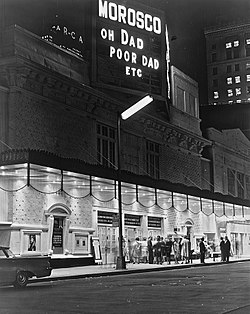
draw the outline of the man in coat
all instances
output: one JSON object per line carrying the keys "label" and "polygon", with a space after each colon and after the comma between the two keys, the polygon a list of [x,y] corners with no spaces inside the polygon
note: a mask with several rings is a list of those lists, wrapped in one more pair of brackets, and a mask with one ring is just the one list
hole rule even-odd
{"label": "man in coat", "polygon": [[202,237],[200,243],[199,242],[200,252],[200,259],[201,263],[205,263],[205,258],[206,248],[204,242],[204,237]]}
{"label": "man in coat", "polygon": [[229,262],[229,260],[231,249],[231,244],[227,236],[225,236],[225,241],[224,245],[225,253],[225,261],[228,262]]}

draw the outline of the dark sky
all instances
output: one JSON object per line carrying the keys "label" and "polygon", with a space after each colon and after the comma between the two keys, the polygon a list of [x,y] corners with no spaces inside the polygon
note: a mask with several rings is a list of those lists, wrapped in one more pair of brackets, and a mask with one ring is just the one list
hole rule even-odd
{"label": "dark sky", "polygon": [[176,40],[170,42],[171,56],[171,63],[188,75],[199,82],[200,103],[207,103],[206,82],[206,64],[204,28],[219,25],[225,25],[240,22],[250,22],[250,0],[138,0],[145,4],[159,8],[165,11],[169,34],[169,37],[176,36]]}

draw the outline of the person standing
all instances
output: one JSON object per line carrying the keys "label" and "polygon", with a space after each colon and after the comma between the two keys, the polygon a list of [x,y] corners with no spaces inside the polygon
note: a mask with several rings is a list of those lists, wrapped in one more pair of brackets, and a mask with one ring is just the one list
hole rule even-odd
{"label": "person standing", "polygon": [[138,265],[140,263],[141,251],[141,245],[139,241],[139,238],[137,237],[132,244],[132,258],[134,265],[137,261]]}
{"label": "person standing", "polygon": [[155,253],[156,259],[156,263],[158,264],[162,264],[162,245],[161,241],[160,236],[157,236],[157,241],[155,245],[154,246]]}
{"label": "person standing", "polygon": [[180,254],[179,244],[175,238],[173,244],[174,259],[176,264],[180,263],[178,262]]}
{"label": "person standing", "polygon": [[181,253],[183,260],[182,264],[184,261],[187,264],[189,261],[189,242],[187,238],[187,236],[185,236],[182,242],[182,255]]}
{"label": "person standing", "polygon": [[225,261],[225,243],[223,237],[221,237],[220,240],[220,245],[221,257],[221,261]]}
{"label": "person standing", "polygon": [[231,249],[231,244],[227,236],[225,236],[225,241],[224,245],[225,249],[225,261],[228,262],[229,262],[229,260]]}
{"label": "person standing", "polygon": [[200,259],[201,263],[205,263],[205,258],[206,248],[204,242],[204,237],[202,237],[200,243],[199,242],[200,252]]}
{"label": "person standing", "polygon": [[166,252],[166,260],[168,264],[171,264],[171,255],[172,247],[172,243],[171,239],[167,238],[166,240],[166,244],[165,248]]}
{"label": "person standing", "polygon": [[150,235],[148,238],[147,244],[148,256],[148,260],[149,264],[153,264],[153,249],[152,238]]}

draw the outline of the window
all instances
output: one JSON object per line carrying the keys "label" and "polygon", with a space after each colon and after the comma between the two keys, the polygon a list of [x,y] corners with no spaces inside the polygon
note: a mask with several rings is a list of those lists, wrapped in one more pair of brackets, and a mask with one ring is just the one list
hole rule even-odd
{"label": "window", "polygon": [[231,65],[227,65],[227,73],[231,73],[232,71],[232,66]]}
{"label": "window", "polygon": [[240,56],[240,52],[239,48],[235,48],[233,51],[233,57],[235,58],[239,58]]}
{"label": "window", "polygon": [[229,43],[225,43],[227,44],[225,45],[227,49],[230,48],[232,48],[232,43],[231,42],[227,42]]}
{"label": "window", "polygon": [[212,74],[215,75],[219,74],[218,73],[218,71],[217,67],[214,67],[212,70]]}
{"label": "window", "polygon": [[235,83],[240,83],[241,79],[240,81],[240,76],[235,76]]}
{"label": "window", "polygon": [[187,112],[193,116],[196,116],[196,99],[193,95],[189,94],[189,105],[187,109],[188,109]]}
{"label": "window", "polygon": [[237,88],[235,89],[236,95],[236,96],[239,95],[241,95],[241,88]]}
{"label": "window", "polygon": [[211,48],[213,49],[211,50],[216,50],[216,44],[212,44]]}
{"label": "window", "polygon": [[247,94],[250,94],[250,86],[247,86],[247,91],[246,89]]}
{"label": "window", "polygon": [[218,87],[218,81],[219,80],[215,79],[213,81],[213,87]]}
{"label": "window", "polygon": [[235,196],[235,178],[236,180],[235,175],[236,177],[235,171],[229,168],[227,170],[228,186],[228,194],[231,195]]}
{"label": "window", "polygon": [[246,76],[248,83],[250,80],[250,74],[246,74],[248,75]]}
{"label": "window", "polygon": [[185,99],[185,91],[182,89],[178,87],[177,88],[177,108],[183,111],[184,111]]}
{"label": "window", "polygon": [[237,176],[237,196],[240,198],[244,198],[244,175],[243,173],[239,173],[238,171]]}
{"label": "window", "polygon": [[99,124],[97,126],[97,158],[99,163],[104,166],[114,168],[115,166],[115,129],[105,125]]}
{"label": "window", "polygon": [[227,83],[228,85],[232,84],[232,77],[228,77],[227,79]]}
{"label": "window", "polygon": [[216,53],[212,53],[212,62],[216,62],[217,60],[217,54]]}
{"label": "window", "polygon": [[146,152],[147,150],[146,157],[146,164],[147,172],[150,176],[158,179],[159,177],[159,162],[160,148],[159,144],[149,141],[147,141],[146,144]]}
{"label": "window", "polygon": [[250,199],[250,176],[247,176],[246,174],[246,198],[249,199]]}
{"label": "window", "polygon": [[229,103],[227,104],[233,104],[233,101],[231,100],[227,102]]}
{"label": "window", "polygon": [[240,99],[236,100],[236,103],[241,103],[242,101],[243,100]]}
{"label": "window", "polygon": [[239,71],[240,69],[240,65],[239,64],[235,64],[234,68],[235,66],[235,71]]}
{"label": "window", "polygon": [[228,97],[232,97],[233,95],[233,90],[232,89],[228,89],[227,91]]}
{"label": "window", "polygon": [[237,40],[235,41],[234,41],[233,45],[234,43],[234,47],[238,47],[239,45],[239,41]]}
{"label": "window", "polygon": [[232,59],[232,50],[230,49],[231,50],[227,50],[226,53],[226,58],[227,60]]}
{"label": "window", "polygon": [[250,63],[248,61],[246,64],[246,69],[249,70],[250,68]]}
{"label": "window", "polygon": [[248,47],[247,45],[246,50],[246,56],[249,57],[250,55],[250,46]]}
{"label": "window", "polygon": [[214,91],[213,93],[213,97],[214,99],[218,99],[219,98],[219,94],[218,91]]}
{"label": "window", "polygon": [[246,40],[246,44],[249,45],[250,45],[250,38],[247,38]]}

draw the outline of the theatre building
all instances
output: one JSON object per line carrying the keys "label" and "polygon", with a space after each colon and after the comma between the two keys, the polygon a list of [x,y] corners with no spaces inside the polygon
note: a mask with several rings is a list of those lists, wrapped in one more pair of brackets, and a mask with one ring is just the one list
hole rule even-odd
{"label": "theatre building", "polygon": [[[211,155],[203,154],[204,149],[212,146],[212,141],[203,136],[200,128],[198,86],[196,82],[176,68],[170,65],[167,26],[163,12],[130,0],[122,5],[115,1],[70,1],[76,5],[71,9],[57,1],[44,1],[42,6],[29,0],[21,15],[17,6],[13,13],[12,1],[1,0],[0,65],[0,178],[0,229],[11,229],[10,246],[16,254],[28,254],[47,253],[59,258],[82,257],[82,263],[93,263],[93,246],[100,245],[100,256],[95,249],[95,259],[107,263],[115,262],[118,254],[118,180],[121,179],[123,235],[128,245],[137,236],[142,239],[156,235],[179,237],[188,235],[195,250],[202,235],[218,244],[220,235],[236,233],[241,245],[241,254],[248,254],[250,250],[249,199],[228,195],[222,191],[214,191],[215,184],[212,170],[214,161]],[[147,94],[153,96],[153,102],[126,120],[121,120],[120,131],[120,152],[117,148],[118,116]],[[118,178],[117,163],[119,153],[121,161],[121,172]],[[222,227],[220,221],[228,219]],[[30,245],[35,239],[35,248]]]}

